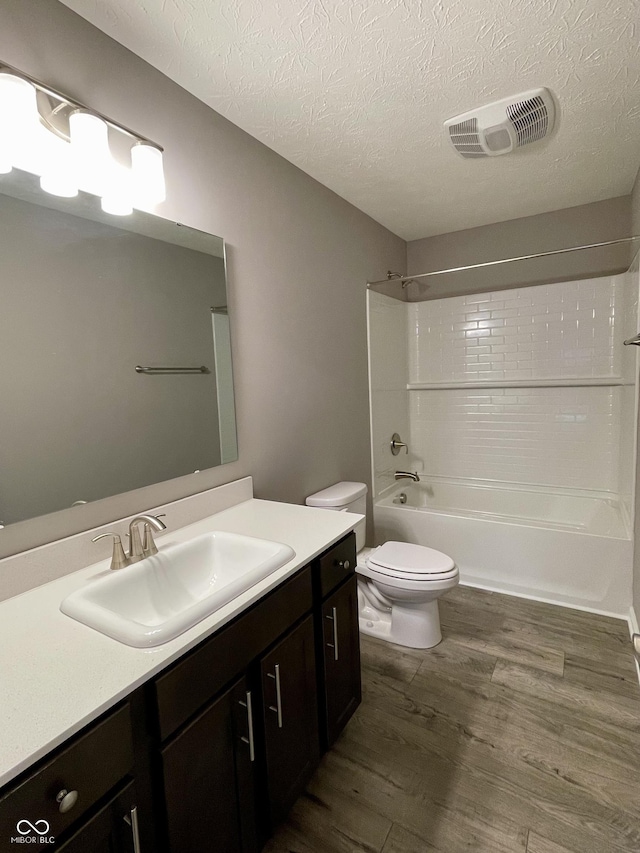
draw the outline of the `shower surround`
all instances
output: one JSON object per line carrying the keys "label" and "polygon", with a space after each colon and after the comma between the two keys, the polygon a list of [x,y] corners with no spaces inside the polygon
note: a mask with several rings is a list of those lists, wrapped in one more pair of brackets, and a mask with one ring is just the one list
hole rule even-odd
{"label": "shower surround", "polygon": [[[636,348],[623,346],[623,340],[638,331],[638,274],[636,265],[626,274],[407,303],[368,290],[372,452],[376,542],[394,537],[434,547],[452,555],[460,568],[461,582],[628,618],[631,601],[631,528],[636,411]],[[396,468],[419,471],[422,483],[408,488],[393,481]],[[392,433],[397,431],[409,445],[409,456],[392,457],[388,445]]]}

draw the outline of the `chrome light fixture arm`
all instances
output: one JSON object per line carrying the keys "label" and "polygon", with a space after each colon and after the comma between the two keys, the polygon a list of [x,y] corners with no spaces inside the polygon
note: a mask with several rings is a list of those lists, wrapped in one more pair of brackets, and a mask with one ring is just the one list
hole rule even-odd
{"label": "chrome light fixture arm", "polygon": [[[62,109],[87,111],[101,119],[111,128],[130,137],[133,141],[147,144],[157,148],[160,152],[164,151],[163,147],[154,141],[113,120],[102,113],[71,97],[49,86],[38,79],[31,76],[11,65],[0,60],[0,73],[8,73],[27,81],[40,93],[57,102],[57,104],[51,107],[51,112],[59,115]],[[49,129],[58,135],[68,138],[68,134],[60,133],[59,122],[53,121],[49,122],[49,116],[40,116]]]}

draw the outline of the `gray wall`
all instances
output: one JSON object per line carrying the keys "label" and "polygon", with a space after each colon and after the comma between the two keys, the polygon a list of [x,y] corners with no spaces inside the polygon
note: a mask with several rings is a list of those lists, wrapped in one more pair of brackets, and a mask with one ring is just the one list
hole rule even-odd
{"label": "gray wall", "polygon": [[[227,304],[222,258],[117,228],[118,219],[107,225],[0,194],[0,209],[2,309],[0,313],[0,519],[6,524],[70,507],[77,500],[94,500],[220,464],[220,446],[210,306]],[[143,376],[134,371],[135,364],[209,366],[211,374],[189,376]]]}
{"label": "gray wall", "polygon": [[[640,540],[640,422],[636,435],[639,440],[637,448],[636,473],[635,516],[634,559],[633,602],[636,618],[640,619],[640,548],[638,544]],[[640,172],[639,170],[631,197],[632,235],[640,235]]]}
{"label": "gray wall", "polygon": [[[631,199],[627,196],[542,214],[408,242],[407,268],[409,275],[430,271],[611,240],[630,235]],[[422,284],[406,288],[410,301],[509,287],[530,285],[620,271],[627,267],[632,257],[627,245],[557,256],[422,280]]]}
{"label": "gray wall", "polygon": [[340,479],[370,480],[365,305],[365,280],[382,278],[389,268],[404,271],[406,246],[403,241],[220,116],[66,8],[52,0],[4,0],[0,6],[0,55],[4,60],[164,145],[168,200],[160,212],[167,217],[224,237],[228,243],[229,295],[240,454],[239,462],[27,522],[16,523],[0,534],[0,557],[246,475],[253,475],[257,497],[298,502],[309,493]]}
{"label": "gray wall", "polygon": [[639,170],[631,196],[631,204],[632,234],[635,236],[640,236],[640,172]]}

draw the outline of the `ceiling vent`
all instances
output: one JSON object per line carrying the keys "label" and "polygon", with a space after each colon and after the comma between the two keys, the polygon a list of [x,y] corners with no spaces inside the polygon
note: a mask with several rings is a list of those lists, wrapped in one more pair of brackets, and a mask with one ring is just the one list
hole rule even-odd
{"label": "ceiling vent", "polygon": [[549,135],[553,128],[555,116],[555,104],[549,89],[539,88],[497,101],[477,109],[464,113],[446,121],[445,125],[454,148],[465,158],[477,158],[502,155],[512,151],[516,148],[542,139]]}

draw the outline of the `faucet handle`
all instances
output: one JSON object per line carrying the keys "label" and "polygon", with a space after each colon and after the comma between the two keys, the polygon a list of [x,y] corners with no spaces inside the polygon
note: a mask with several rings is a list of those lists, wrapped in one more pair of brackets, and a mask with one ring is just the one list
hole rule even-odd
{"label": "faucet handle", "polygon": [[408,445],[402,441],[400,435],[397,433],[393,433],[390,443],[391,452],[396,457],[399,453],[401,448],[405,448],[405,453],[408,454]]}
{"label": "faucet handle", "polygon": [[95,537],[90,541],[96,542],[106,537],[113,537],[113,549],[110,567],[111,570],[116,570],[129,565],[130,561],[123,548],[120,535],[110,532],[106,532]]}

